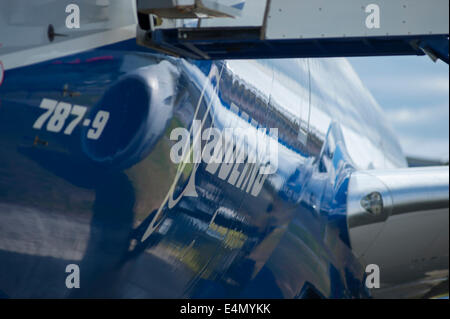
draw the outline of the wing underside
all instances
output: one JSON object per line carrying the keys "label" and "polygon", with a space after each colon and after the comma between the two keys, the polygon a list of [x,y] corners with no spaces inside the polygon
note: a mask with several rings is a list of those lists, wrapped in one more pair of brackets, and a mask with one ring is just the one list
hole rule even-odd
{"label": "wing underside", "polygon": [[410,168],[392,170],[357,171],[351,176],[348,195],[348,223],[352,249],[363,265],[376,264],[380,270],[380,288],[371,290],[373,297],[388,298],[404,298],[431,297],[448,292],[449,238],[449,166]]}

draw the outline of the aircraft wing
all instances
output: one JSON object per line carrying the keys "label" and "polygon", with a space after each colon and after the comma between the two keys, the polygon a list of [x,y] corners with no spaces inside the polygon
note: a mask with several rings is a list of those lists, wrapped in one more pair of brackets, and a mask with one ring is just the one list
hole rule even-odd
{"label": "aircraft wing", "polygon": [[[332,57],[398,55],[427,55],[434,60],[441,59],[448,64],[448,0],[436,0],[431,3],[421,0],[410,0],[407,5],[389,1],[373,1],[369,4],[361,0],[336,1],[330,0],[323,1],[309,0],[296,1],[276,0],[247,0],[242,5],[229,0],[186,0],[181,3],[190,5],[180,7],[180,1],[172,0],[162,0],[154,1],[138,0],[137,5],[139,25],[137,29],[137,40],[139,44],[169,54],[197,59],[240,59],[306,57]],[[198,23],[186,25],[182,19],[191,19],[194,15],[199,18]],[[233,14],[237,5],[239,14]]]}
{"label": "aircraft wing", "polygon": [[[134,38],[136,34],[136,19],[135,4],[133,0],[115,1],[99,1],[81,0],[76,2],[79,9],[75,11],[70,5],[71,1],[43,0],[28,1],[24,0],[18,0],[13,2],[7,1],[0,1],[0,61],[5,70],[21,67],[81,52]],[[78,15],[79,19],[76,24],[71,18],[72,15]]]}
{"label": "aircraft wing", "polygon": [[372,289],[373,296],[384,298],[400,298],[429,297],[448,292],[449,244],[449,166],[437,166],[435,167],[409,168],[390,170],[372,170],[355,172],[351,175],[348,193],[348,223],[352,248],[364,266],[374,264],[379,267],[380,277],[380,289]]}

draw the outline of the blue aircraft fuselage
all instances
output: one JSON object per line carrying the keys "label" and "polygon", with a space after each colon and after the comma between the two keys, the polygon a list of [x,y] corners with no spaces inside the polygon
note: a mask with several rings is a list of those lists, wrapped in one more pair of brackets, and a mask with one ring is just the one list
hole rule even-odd
{"label": "blue aircraft fuselage", "polygon": [[[364,284],[365,272],[351,251],[346,216],[347,187],[350,174],[357,169],[400,167],[407,165],[397,142],[373,99],[345,60],[190,61],[162,56],[139,47],[132,40],[76,54],[6,71],[0,89],[0,293],[5,297],[26,297],[237,298],[366,297],[370,295]],[[262,163],[251,163],[248,158],[256,148],[248,143],[243,162],[206,163],[199,156],[211,141],[206,131],[212,128],[219,132],[238,128],[264,135],[269,146],[276,142],[276,171],[261,175]],[[66,288],[67,266],[73,264],[80,266],[80,288]],[[188,148],[173,149],[181,140],[177,128],[189,133]],[[228,142],[233,150],[239,137],[234,129]],[[183,161],[175,162],[171,155],[184,155]]]}

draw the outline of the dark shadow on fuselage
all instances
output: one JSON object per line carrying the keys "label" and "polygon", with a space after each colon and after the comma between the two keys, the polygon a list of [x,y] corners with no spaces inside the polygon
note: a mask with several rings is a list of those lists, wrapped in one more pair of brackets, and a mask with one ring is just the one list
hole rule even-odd
{"label": "dark shadow on fuselage", "polygon": [[74,161],[72,157],[60,153],[34,148],[21,148],[19,152],[36,162],[46,170],[77,186],[90,189],[95,192],[95,199],[92,205],[92,215],[90,225],[90,235],[86,250],[80,265],[80,289],[73,289],[69,297],[77,298],[92,297],[114,297],[113,285],[118,282],[114,279],[120,271],[120,262],[128,250],[130,243],[130,235],[133,225],[135,195],[133,187],[126,174],[121,171],[115,171],[111,169],[107,169],[81,161]]}

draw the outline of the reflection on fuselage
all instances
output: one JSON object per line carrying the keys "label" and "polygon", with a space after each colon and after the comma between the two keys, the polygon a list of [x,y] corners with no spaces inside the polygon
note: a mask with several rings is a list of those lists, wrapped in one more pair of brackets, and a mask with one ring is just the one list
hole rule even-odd
{"label": "reflection on fuselage", "polygon": [[[385,127],[373,100],[361,86],[345,61],[288,60],[195,62],[168,58],[144,52],[131,41],[65,58],[7,71],[0,93],[0,222],[6,238],[0,248],[0,292],[9,297],[279,297],[290,298],[308,296],[310,289],[325,297],[359,297],[367,294],[363,284],[363,272],[349,247],[345,216],[345,194],[348,173],[357,168],[403,165],[396,141]],[[173,163],[170,159],[170,132],[179,126],[191,131],[193,120],[201,120],[204,128],[215,127],[222,131],[225,127],[278,128],[278,170],[267,177],[257,197],[229,182],[231,169],[225,176],[209,172],[205,163]],[[77,127],[71,136],[31,129],[40,112],[39,104],[45,98],[86,106],[89,114],[100,108],[110,113],[110,121],[99,140],[86,142],[86,128]],[[69,263],[79,263],[83,280],[79,290],[69,290],[64,286],[65,266]],[[382,159],[375,161],[351,156],[364,147],[367,152],[378,151]],[[112,58],[90,63],[95,56],[108,56]],[[244,164],[235,168],[244,177]],[[66,88],[80,94],[64,95]],[[356,142],[345,138],[357,134]],[[363,114],[374,108],[369,119]]]}

